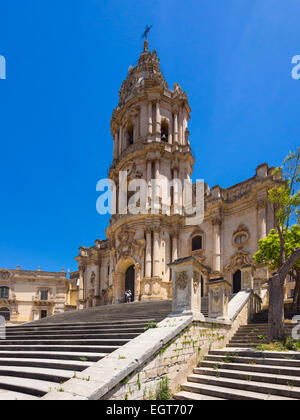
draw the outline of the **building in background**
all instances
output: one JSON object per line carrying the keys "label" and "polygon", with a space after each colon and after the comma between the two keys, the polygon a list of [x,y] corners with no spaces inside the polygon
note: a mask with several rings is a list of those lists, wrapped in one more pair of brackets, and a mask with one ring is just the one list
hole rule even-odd
{"label": "building in background", "polygon": [[0,315],[5,317],[8,322],[15,324],[27,322],[39,319],[69,310],[76,309],[76,302],[78,298],[78,290],[77,283],[68,280],[65,272],[45,272],[40,269],[33,271],[22,270],[18,267],[17,269],[0,269]]}

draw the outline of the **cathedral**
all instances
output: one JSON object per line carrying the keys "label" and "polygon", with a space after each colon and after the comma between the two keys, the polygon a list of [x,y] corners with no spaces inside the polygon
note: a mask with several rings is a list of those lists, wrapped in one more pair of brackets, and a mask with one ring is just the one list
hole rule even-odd
{"label": "cathedral", "polygon": [[[79,265],[78,277],[79,289],[78,309],[102,305],[124,303],[125,291],[131,289],[133,301],[158,300],[172,300],[172,276],[170,264],[178,259],[193,256],[201,263],[201,296],[207,296],[209,281],[224,278],[232,285],[232,294],[241,290],[242,270],[250,270],[256,292],[260,293],[268,277],[267,267],[256,267],[253,258],[259,239],[264,238],[274,226],[274,214],[268,202],[268,191],[274,184],[273,169],[265,163],[257,167],[253,177],[223,190],[219,185],[210,188],[205,184],[204,195],[204,221],[197,225],[187,225],[183,214],[175,210],[174,202],[184,202],[184,198],[175,187],[171,189],[169,213],[157,212],[142,212],[138,214],[112,214],[106,233],[106,240],[96,240],[92,247],[80,247],[79,254],[76,259]],[[195,162],[190,143],[188,126],[191,110],[186,92],[177,84],[170,90],[160,68],[160,61],[155,50],[151,53],[147,39],[136,67],[131,67],[119,93],[119,103],[112,116],[111,123],[111,132],[113,140],[113,159],[109,172],[109,179],[118,185],[120,172],[126,172],[129,179],[143,179],[149,186],[149,196],[153,194],[151,180],[182,180],[191,179]],[[153,192],[161,200],[160,189]]]}

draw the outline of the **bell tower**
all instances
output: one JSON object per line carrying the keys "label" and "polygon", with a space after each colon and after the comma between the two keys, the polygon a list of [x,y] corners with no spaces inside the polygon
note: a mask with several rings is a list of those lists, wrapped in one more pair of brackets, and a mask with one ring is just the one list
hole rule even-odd
{"label": "bell tower", "polygon": [[118,186],[120,171],[126,171],[129,179],[143,179],[148,185],[148,200],[154,194],[161,204],[167,204],[170,210],[166,215],[160,211],[156,214],[120,214],[113,215],[106,233],[114,256],[114,278],[115,301],[124,291],[119,286],[128,267],[133,264],[135,268],[136,280],[135,294],[136,300],[169,298],[171,293],[171,277],[168,263],[178,258],[178,235],[184,224],[182,215],[174,210],[174,201],[184,204],[180,192],[173,188],[167,203],[162,203],[162,192],[160,187],[155,187],[155,191],[150,190],[153,180],[167,180],[180,179],[183,185],[185,179],[190,179],[194,162],[190,146],[188,126],[191,111],[187,95],[177,83],[171,91],[160,69],[160,62],[155,49],[152,53],[149,49],[149,44],[146,39],[136,67],[131,66],[119,92],[119,103],[112,116],[111,123],[111,132],[113,139],[113,160],[109,173],[109,178],[114,181],[117,188],[117,198],[119,194]]}

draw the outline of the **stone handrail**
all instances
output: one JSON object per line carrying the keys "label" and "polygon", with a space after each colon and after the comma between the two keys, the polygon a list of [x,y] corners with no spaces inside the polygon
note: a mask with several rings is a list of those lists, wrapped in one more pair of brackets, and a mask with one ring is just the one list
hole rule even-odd
{"label": "stone handrail", "polygon": [[228,317],[230,321],[234,321],[248,302],[249,302],[250,299],[253,299],[253,303],[251,306],[251,312],[248,317],[252,317],[253,315],[259,311],[261,304],[261,298],[251,290],[243,290],[236,294],[233,298],[229,303],[228,308]]}

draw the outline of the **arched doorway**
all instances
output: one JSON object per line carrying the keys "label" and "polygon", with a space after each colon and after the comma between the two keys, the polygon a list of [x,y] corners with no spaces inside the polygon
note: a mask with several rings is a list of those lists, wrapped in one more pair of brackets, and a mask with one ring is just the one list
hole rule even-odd
{"label": "arched doorway", "polygon": [[0,308],[0,316],[4,317],[6,321],[10,321],[10,310],[7,308]]}
{"label": "arched doorway", "polygon": [[241,291],[241,286],[242,281],[241,270],[238,270],[234,273],[233,278],[233,293],[235,294]]}
{"label": "arched doorway", "polygon": [[132,294],[132,296],[131,301],[134,302],[135,298],[135,272],[134,265],[132,265],[126,270],[125,277],[125,288],[124,292],[127,290],[131,290]]}

